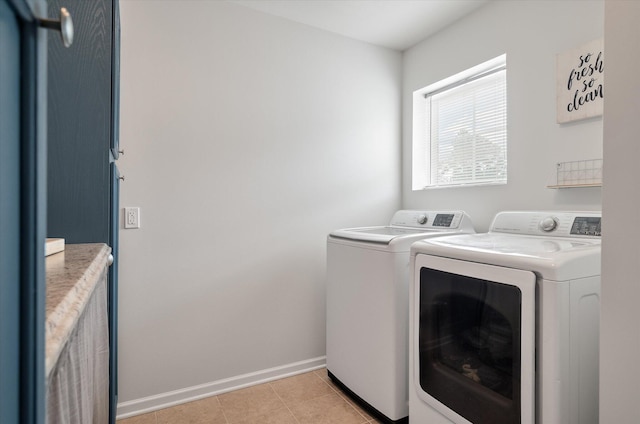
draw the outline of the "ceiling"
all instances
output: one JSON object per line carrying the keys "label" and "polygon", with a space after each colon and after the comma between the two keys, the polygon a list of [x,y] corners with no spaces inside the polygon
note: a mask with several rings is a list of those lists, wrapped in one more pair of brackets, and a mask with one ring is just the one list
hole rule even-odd
{"label": "ceiling", "polygon": [[366,42],[400,51],[410,47],[485,4],[489,0],[228,0],[228,1],[266,13],[277,16]]}

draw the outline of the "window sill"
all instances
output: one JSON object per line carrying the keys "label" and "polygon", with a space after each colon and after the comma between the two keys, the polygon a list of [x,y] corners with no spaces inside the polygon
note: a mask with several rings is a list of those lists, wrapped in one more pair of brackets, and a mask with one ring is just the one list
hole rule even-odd
{"label": "window sill", "polygon": [[449,185],[425,186],[421,188],[414,188],[413,191],[437,190],[444,189],[470,188],[482,187],[486,187],[501,186],[507,185],[507,181],[503,182],[478,183],[469,184]]}

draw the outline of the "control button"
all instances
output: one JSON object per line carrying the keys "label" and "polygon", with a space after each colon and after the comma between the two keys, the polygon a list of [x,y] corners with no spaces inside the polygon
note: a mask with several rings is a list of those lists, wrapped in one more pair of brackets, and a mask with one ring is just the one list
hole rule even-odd
{"label": "control button", "polygon": [[423,225],[427,223],[427,216],[424,214],[422,214],[418,217],[417,222],[422,225]]}
{"label": "control button", "polygon": [[547,217],[540,221],[539,226],[540,229],[545,232],[550,232],[556,229],[558,224],[557,218],[549,216],[551,217]]}

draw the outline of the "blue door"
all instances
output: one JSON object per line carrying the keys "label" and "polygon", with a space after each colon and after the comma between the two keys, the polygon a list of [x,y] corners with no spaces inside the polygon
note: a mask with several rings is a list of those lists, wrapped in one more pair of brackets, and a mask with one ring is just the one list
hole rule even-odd
{"label": "blue door", "polygon": [[44,247],[46,227],[46,166],[44,126],[46,115],[46,65],[44,61],[45,37],[38,28],[32,7],[43,8],[43,0],[0,0],[0,394],[0,423],[40,424],[45,422],[44,333],[45,299]]}
{"label": "blue door", "polygon": [[17,423],[19,416],[19,395],[16,389],[19,385],[19,302],[20,298],[19,241],[20,203],[19,195],[20,121],[19,111],[20,101],[19,83],[20,67],[20,42],[17,18],[4,0],[0,0],[0,161],[0,342],[0,394],[0,422]]}

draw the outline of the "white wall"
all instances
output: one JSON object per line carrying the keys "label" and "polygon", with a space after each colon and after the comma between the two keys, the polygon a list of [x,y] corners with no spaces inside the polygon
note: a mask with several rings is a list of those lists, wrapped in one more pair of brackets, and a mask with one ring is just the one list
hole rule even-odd
{"label": "white wall", "polygon": [[600,424],[614,423],[627,424],[640,422],[640,409],[637,404],[640,397],[640,369],[634,365],[640,356],[640,310],[638,306],[640,297],[640,228],[636,223],[640,218],[640,193],[638,189],[640,146],[638,134],[640,130],[640,85],[637,71],[640,66],[640,58],[637,53],[640,36],[640,2],[634,1],[606,0],[605,13],[606,91],[605,100],[604,143],[603,240],[602,271],[601,345],[600,358]]}
{"label": "white wall", "polygon": [[355,41],[227,3],[214,1],[158,1],[122,0],[121,143],[126,153],[118,163],[126,179],[121,188],[121,206],[141,206],[141,230],[121,230],[119,399],[122,415],[276,374],[323,363],[325,351],[325,238],[330,230],[349,226],[385,224],[400,205],[400,153],[401,53]]}
{"label": "white wall", "polygon": [[[557,162],[602,158],[602,117],[560,125],[556,123],[556,77],[555,62],[556,54],[578,47],[590,41],[603,37],[604,11],[603,1],[498,1],[492,2],[435,35],[406,51],[403,58],[403,208],[462,209],[470,214],[478,231],[486,231],[493,217],[497,211],[511,209],[596,210],[601,208],[601,188],[557,190],[547,189]],[[412,95],[414,91],[495,57],[507,53],[508,105],[508,184],[503,186],[437,189],[411,191]]]}

